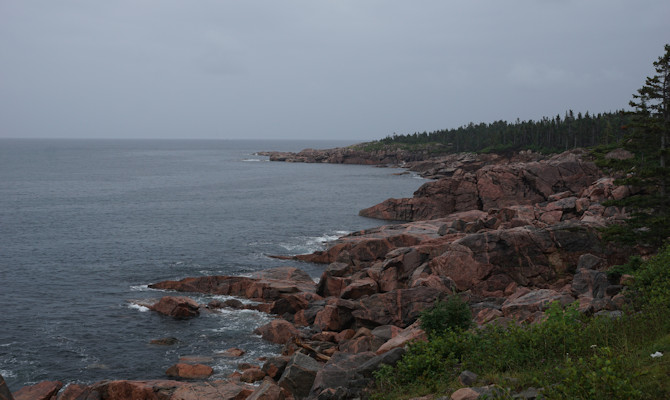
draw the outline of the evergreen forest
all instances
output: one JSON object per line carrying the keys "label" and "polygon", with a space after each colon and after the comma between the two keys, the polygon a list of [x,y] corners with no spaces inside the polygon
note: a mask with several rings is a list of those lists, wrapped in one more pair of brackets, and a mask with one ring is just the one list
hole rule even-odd
{"label": "evergreen forest", "polygon": [[378,141],[365,144],[367,149],[386,146],[414,149],[426,147],[433,153],[483,152],[503,153],[528,149],[544,153],[561,152],[572,148],[605,145],[618,142],[625,137],[631,116],[623,110],[594,114],[569,111],[565,112],[563,117],[559,114],[552,118],[545,117],[537,121],[532,120],[524,121],[517,120],[512,123],[502,120],[489,123],[473,123],[454,129],[444,129],[436,131],[398,135],[394,133]]}

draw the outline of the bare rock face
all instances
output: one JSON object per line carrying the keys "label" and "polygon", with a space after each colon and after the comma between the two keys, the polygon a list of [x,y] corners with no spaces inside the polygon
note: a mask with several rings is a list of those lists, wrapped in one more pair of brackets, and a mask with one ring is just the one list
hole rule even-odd
{"label": "bare rock face", "polygon": [[442,292],[437,289],[428,287],[418,287],[407,289],[400,289],[390,292],[377,294],[361,299],[358,307],[352,314],[355,318],[358,325],[373,328],[378,326],[391,324],[404,328],[416,321],[421,311],[433,305],[443,294]]}
{"label": "bare rock face", "polygon": [[564,306],[575,300],[571,296],[565,293],[560,293],[550,289],[539,289],[531,291],[524,295],[512,300],[508,300],[503,304],[502,309],[503,314],[507,317],[519,321],[533,321],[537,315],[546,309],[551,302],[558,301]]}
{"label": "bare rock face", "polygon": [[488,165],[473,172],[457,174],[434,182],[426,183],[416,191],[412,199],[389,199],[375,206],[362,210],[360,215],[377,219],[411,221],[442,218],[455,212],[470,210],[480,210],[487,211],[493,208],[500,208],[515,205],[530,205],[548,200],[549,196],[557,192],[566,191],[578,193],[600,176],[597,168],[593,163],[582,160],[575,152],[566,152],[543,161],[521,163]]}
{"label": "bare rock face", "polygon": [[179,319],[185,319],[194,317],[199,315],[199,306],[197,302],[189,298],[181,296],[163,296],[157,303],[150,307],[150,309],[159,313]]}

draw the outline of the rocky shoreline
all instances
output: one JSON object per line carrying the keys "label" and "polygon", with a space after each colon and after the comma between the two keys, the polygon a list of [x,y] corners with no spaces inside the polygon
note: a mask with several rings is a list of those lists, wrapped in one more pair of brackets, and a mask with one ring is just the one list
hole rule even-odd
{"label": "rocky shoreline", "polygon": [[[151,287],[179,292],[229,295],[254,300],[257,305],[233,301],[198,304],[186,296],[166,296],[150,306],[152,310],[182,320],[221,308],[251,308],[276,315],[276,319],[254,331],[266,340],[284,345],[282,355],[259,361],[259,365],[243,365],[227,380],[206,381],[210,367],[194,362],[174,365],[167,373],[178,380],[128,381],[105,381],[86,386],[47,381],[14,392],[13,399],[250,399],[348,399],[362,396],[372,377],[372,372],[384,364],[393,364],[400,359],[408,342],[426,338],[417,321],[420,312],[446,296],[458,295],[469,304],[478,325],[540,322],[548,305],[555,300],[565,305],[575,302],[582,313],[616,316],[624,303],[625,282],[611,282],[604,270],[627,259],[633,250],[611,247],[602,242],[597,228],[626,219],[625,209],[602,206],[603,201],[631,196],[632,188],[614,185],[614,178],[604,176],[581,149],[547,157],[525,151],[508,157],[492,155],[457,154],[438,158],[385,151],[366,155],[349,148],[295,153],[259,153],[277,161],[402,165],[430,179],[409,199],[391,199],[361,211],[361,216],[405,222],[356,232],[340,238],[325,251],[283,258],[327,264],[318,284],[299,268],[285,267],[262,271],[250,277],[212,276],[154,283]],[[11,399],[11,395],[0,387],[0,399]],[[232,355],[244,350],[230,349]]]}

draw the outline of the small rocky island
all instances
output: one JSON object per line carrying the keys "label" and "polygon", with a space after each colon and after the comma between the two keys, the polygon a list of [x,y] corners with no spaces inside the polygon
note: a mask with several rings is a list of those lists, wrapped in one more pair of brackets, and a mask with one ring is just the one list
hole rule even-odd
{"label": "small rocky island", "polygon": [[[167,371],[176,380],[130,381],[104,381],[89,385],[44,382],[18,390],[12,397],[17,400],[28,399],[88,400],[107,399],[347,399],[359,397],[371,381],[373,372],[384,364],[394,364],[402,357],[406,343],[426,338],[417,321],[421,312],[447,296],[458,295],[469,305],[477,325],[531,323],[542,320],[548,304],[557,301],[564,305],[577,302],[580,313],[616,316],[624,303],[622,281],[611,282],[604,270],[627,259],[633,250],[608,245],[600,239],[598,228],[626,219],[625,210],[601,204],[608,199],[621,199],[631,195],[631,187],[614,185],[614,179],[600,171],[583,150],[577,149],[549,157],[526,151],[505,156],[464,153],[435,157],[425,152],[391,151],[366,152],[352,148],[306,151],[298,153],[261,152],[273,161],[347,163],[402,166],[430,179],[415,192],[413,198],[388,200],[361,211],[359,215],[395,222],[343,236],[321,252],[281,258],[326,265],[318,284],[297,267],[284,267],[261,271],[251,277],[212,276],[154,283],[151,287],[185,293],[230,295],[258,301],[254,304],[233,301],[199,304],[184,295],[167,296],[149,307],[153,310],[183,320],[219,308],[251,308],[276,315],[276,319],[254,331],[266,340],[283,345],[283,355],[259,361],[259,365],[244,365],[227,380],[207,380],[209,368],[196,362],[178,364]],[[0,385],[0,399],[11,399],[13,394]],[[628,157],[618,151],[608,157]],[[244,350],[230,349],[232,356]]]}

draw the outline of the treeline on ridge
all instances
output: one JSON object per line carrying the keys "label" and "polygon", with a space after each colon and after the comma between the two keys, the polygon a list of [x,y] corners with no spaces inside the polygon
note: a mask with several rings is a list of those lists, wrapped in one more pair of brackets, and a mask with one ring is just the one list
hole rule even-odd
{"label": "treeline on ridge", "polygon": [[544,153],[555,153],[578,147],[587,147],[615,143],[623,139],[630,120],[630,115],[622,110],[592,115],[588,112],[575,114],[569,109],[562,118],[560,114],[553,118],[545,117],[537,121],[532,120],[524,121],[517,120],[512,123],[502,120],[491,123],[470,124],[454,129],[446,129],[428,132],[399,135],[395,133],[377,141],[364,144],[364,149],[369,150],[389,146],[411,149],[427,148],[433,153],[456,153],[461,152],[502,153],[527,149]]}

